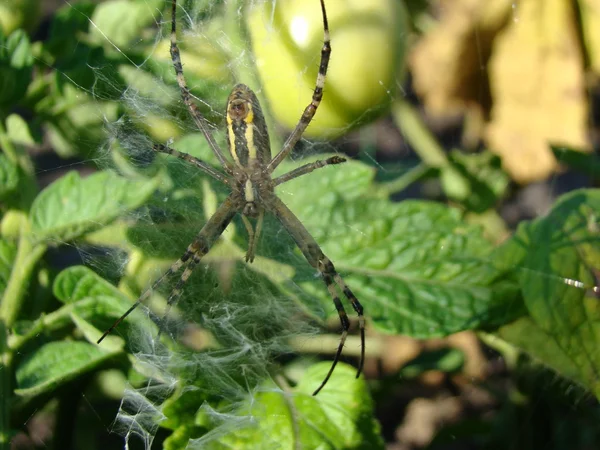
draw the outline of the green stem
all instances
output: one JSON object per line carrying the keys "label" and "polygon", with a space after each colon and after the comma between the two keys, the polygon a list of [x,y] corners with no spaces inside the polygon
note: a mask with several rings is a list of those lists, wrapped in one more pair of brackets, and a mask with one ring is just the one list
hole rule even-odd
{"label": "green stem", "polygon": [[[293,349],[302,354],[313,353],[321,354],[326,353],[335,353],[340,341],[340,335],[327,334],[326,335],[310,336],[304,336],[291,339],[290,344]],[[383,356],[387,350],[384,339],[377,336],[373,337],[369,336],[368,351],[369,357],[378,358]],[[344,348],[344,355],[359,357],[361,354],[361,341],[359,336],[348,336]]]}
{"label": "green stem", "polygon": [[12,353],[8,348],[7,341],[8,329],[0,318],[0,450],[8,450],[10,447],[11,436],[10,429],[10,401],[12,397],[11,383],[12,373]]}
{"label": "green stem", "polygon": [[394,103],[392,110],[394,121],[414,150],[420,157],[424,164],[430,167],[440,169],[449,167],[450,164],[443,149],[424,124],[415,108],[407,102],[402,100],[399,100]]}
{"label": "green stem", "polygon": [[389,182],[381,183],[379,186],[388,196],[402,191],[412,184],[418,181],[427,175],[432,169],[432,168],[421,162],[420,164],[408,171],[403,175],[396,179]]}
{"label": "green stem", "polygon": [[4,117],[0,115],[0,149],[2,149],[4,153],[13,164],[18,164],[19,162],[18,154],[15,148],[9,138],[4,127]]}
{"label": "green stem", "polygon": [[478,338],[486,345],[499,352],[502,356],[508,368],[512,370],[517,367],[518,359],[521,352],[519,349],[506,341],[493,334],[479,331],[477,334]]}
{"label": "green stem", "polygon": [[431,168],[440,170],[442,186],[447,196],[460,201],[470,192],[470,182],[452,163],[447,157],[444,150],[424,124],[415,108],[407,102],[402,100],[398,100],[393,104],[392,112],[395,122],[414,150],[418,154],[425,165]]}
{"label": "green stem", "polygon": [[26,232],[20,235],[17,253],[7,285],[2,298],[2,302],[0,306],[0,321],[3,321],[5,326],[10,329],[18,317],[22,306],[25,293],[28,286],[31,275],[37,263],[46,251],[46,245],[32,245],[30,239]]}

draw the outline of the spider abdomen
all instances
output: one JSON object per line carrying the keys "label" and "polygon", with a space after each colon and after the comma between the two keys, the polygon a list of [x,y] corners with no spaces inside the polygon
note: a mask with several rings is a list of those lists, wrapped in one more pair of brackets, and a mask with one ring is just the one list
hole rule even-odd
{"label": "spider abdomen", "polygon": [[249,87],[243,84],[237,84],[229,95],[226,111],[228,148],[235,163],[240,167],[249,167],[258,162],[261,166],[270,163],[271,155],[268,132],[263,113],[257,97]]}

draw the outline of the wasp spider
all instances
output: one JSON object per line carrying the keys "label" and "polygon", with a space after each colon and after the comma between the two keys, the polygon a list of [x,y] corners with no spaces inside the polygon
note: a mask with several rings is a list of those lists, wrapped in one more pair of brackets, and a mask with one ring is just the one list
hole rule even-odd
{"label": "wasp spider", "polygon": [[274,193],[275,187],[288,181],[307,174],[326,165],[343,163],[346,159],[336,156],[304,165],[274,179],[271,174],[293,149],[314,116],[321,101],[331,51],[329,31],[324,0],[320,0],[323,20],[324,36],[318,75],[311,101],[305,109],[298,123],[278,153],[272,158],[265,120],[256,96],[252,90],[243,84],[235,86],[228,98],[226,112],[228,150],[234,162],[228,160],[216,142],[205,119],[195,105],[185,80],[179,51],[176,41],[176,0],[171,3],[172,8],[170,52],[182,98],[196,124],[203,134],[222,167],[223,172],[192,156],[159,144],[153,146],[154,151],[168,154],[186,161],[230,188],[231,192],[200,231],[181,257],[110,327],[98,341],[99,343],[126,317],[165,279],[182,270],[181,276],[168,298],[168,308],[177,300],[188,278],[215,241],[223,232],[236,214],[240,213],[250,238],[245,260],[252,263],[265,212],[273,214],[291,236],[307,260],[321,275],[338,313],[342,328],[342,334],[332,365],[325,378],[312,395],[317,394],[325,385],[332,374],[341,355],[350,325],[346,312],[338,294],[338,288],[348,300],[358,315],[361,335],[361,356],[357,376],[361,373],[364,362],[365,343],[363,307],[302,223]]}

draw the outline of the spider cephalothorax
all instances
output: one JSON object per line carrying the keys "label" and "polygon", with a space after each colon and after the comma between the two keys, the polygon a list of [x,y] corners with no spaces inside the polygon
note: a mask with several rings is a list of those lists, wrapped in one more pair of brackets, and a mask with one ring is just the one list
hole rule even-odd
{"label": "spider cephalothorax", "polygon": [[274,187],[328,165],[343,163],[345,158],[336,156],[306,164],[273,179],[272,173],[291,151],[298,141],[314,116],[321,101],[331,50],[327,18],[324,0],[320,0],[323,19],[324,40],[321,52],[321,59],[314,92],[298,123],[278,153],[272,158],[266,123],[257,97],[250,88],[242,84],[235,86],[228,99],[226,110],[227,138],[229,152],[233,162],[228,161],[214,139],[206,121],[193,101],[184,77],[180,55],[176,40],[176,0],[172,0],[171,41],[170,53],[183,101],[187,106],[194,121],[203,134],[225,173],[221,172],[199,159],[160,144],[154,144],[153,150],[180,158],[194,165],[207,174],[230,188],[231,193],[210,218],[180,258],[140,296],[136,302],[103,334],[98,343],[157,288],[162,281],[183,269],[179,280],[167,300],[168,308],[177,301],[187,280],[196,266],[229,224],[236,214],[240,213],[250,239],[245,261],[253,262],[257,240],[261,232],[265,212],[273,214],[291,236],[310,265],[320,273],[339,315],[342,328],[342,336],[331,367],[321,385],[313,392],[314,396],[325,386],[339,361],[350,325],[346,312],[338,294],[339,289],[358,314],[362,348],[357,378],[361,373],[364,362],[365,341],[363,308],[356,297],[337,272],[334,266],[301,222],[274,193]]}

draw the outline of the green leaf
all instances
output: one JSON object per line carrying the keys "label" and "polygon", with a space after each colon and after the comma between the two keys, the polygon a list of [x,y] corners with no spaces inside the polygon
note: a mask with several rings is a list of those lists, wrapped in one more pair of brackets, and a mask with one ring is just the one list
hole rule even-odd
{"label": "green leaf", "polygon": [[67,304],[76,302],[84,298],[91,297],[103,296],[125,298],[124,294],[97,274],[90,269],[84,266],[74,266],[64,270],[58,274],[53,285],[53,292],[57,299]]}
{"label": "green leaf", "polygon": [[12,193],[14,192],[19,182],[20,172],[19,167],[15,164],[4,154],[0,154],[0,198],[4,199]]}
{"label": "green leaf", "polygon": [[[329,166],[307,175],[293,180],[277,187],[277,194],[291,208],[295,207],[295,199],[299,199],[297,202],[307,209],[306,213],[313,212],[309,207],[318,208],[323,204],[328,207],[334,199],[338,201],[342,199],[349,200],[368,194],[372,196],[376,191],[373,185],[375,170],[365,164],[351,160],[338,166]],[[281,164],[275,176],[283,174],[295,168],[318,159],[326,159],[332,154],[325,154],[293,161],[286,161]],[[313,202],[316,198],[319,202]]]}
{"label": "green leaf", "polygon": [[[99,330],[88,321],[80,315],[75,312],[71,314],[71,319],[76,326],[82,333],[85,338],[94,345],[97,341],[101,335],[102,331]],[[102,347],[106,350],[118,351],[123,349],[126,343],[120,338],[110,339],[110,346],[104,345]]]}
{"label": "green leaf", "polygon": [[111,0],[98,5],[94,11],[90,21],[95,25],[91,30],[90,34],[93,40],[99,44],[107,44],[107,38],[111,45],[119,47],[127,46],[132,41],[139,38],[144,28],[153,24],[160,20],[160,11],[165,3],[164,0]]}
{"label": "green leaf", "polygon": [[[101,334],[105,330],[131,306],[131,300],[115,287],[88,268],[83,266],[73,266],[62,271],[55,280],[53,286],[53,294],[66,305],[74,306],[70,315],[71,319],[90,341],[95,343]],[[147,317],[136,309],[121,326],[126,327],[135,322],[155,334],[155,326]],[[102,347],[117,351],[122,348],[122,340],[118,339],[113,343],[102,343]],[[101,328],[92,328],[92,324],[87,322],[92,322]],[[110,335],[105,342],[112,340]],[[59,309],[56,314],[62,310]]]}
{"label": "green leaf", "polygon": [[167,399],[163,404],[162,411],[166,418],[161,424],[161,427],[175,430],[189,424],[193,423],[198,410],[199,406],[206,401],[207,397],[205,393],[200,389],[184,389]]}
{"label": "green leaf", "polygon": [[[203,207],[207,196],[205,191],[217,192],[220,199],[224,199],[226,190],[222,185],[218,185],[195,166],[167,155],[158,155],[156,159],[158,164],[162,165],[171,185],[167,193],[162,191],[166,186],[161,185],[161,192],[157,192],[148,203],[149,217],[139,221],[127,231],[128,240],[136,247],[141,249],[145,254],[160,258],[176,258],[180,256],[186,247],[194,238],[208,219],[206,212]],[[210,149],[203,136],[195,133],[184,137],[176,142],[173,148],[197,157],[218,167],[216,158]]]}
{"label": "green leaf", "polygon": [[50,25],[49,36],[47,43],[49,51],[53,52],[56,59],[61,60],[68,58],[81,43],[73,41],[73,36],[86,33],[91,25],[89,19],[97,5],[89,1],[82,1],[78,3],[76,8],[68,4],[64,5],[53,15],[53,19]]}
{"label": "green leaf", "polygon": [[330,367],[330,362],[315,365],[308,369],[298,386],[291,392],[268,389],[255,393],[237,413],[236,427],[207,442],[207,448],[218,449],[242,448],[247,449],[289,448],[334,449],[373,449],[384,448],[379,425],[373,416],[373,404],[364,379],[355,379],[355,369],[345,364],[339,364],[327,386],[316,397],[311,394],[322,381]]}
{"label": "green leaf", "polygon": [[[76,88],[80,97],[83,91],[93,93],[98,107],[97,99],[118,100],[127,86],[118,72],[119,64],[132,62],[121,52],[117,52],[117,57],[112,57],[109,50],[115,49],[110,44],[109,37],[105,36],[101,43],[91,42],[90,36],[95,29],[94,22],[90,20],[98,6],[88,1],[78,2],[76,9],[68,4],[57,12],[50,27],[50,39],[45,43],[47,51],[51,53],[56,62],[54,75],[60,95],[68,85]],[[73,36],[81,36],[81,39],[73,40]],[[54,110],[59,109],[55,106],[52,111],[54,116]],[[69,131],[65,127],[64,132]]]}
{"label": "green leaf", "polygon": [[600,303],[591,290],[586,289],[599,283],[594,275],[600,266],[600,223],[598,213],[600,209],[600,190],[579,190],[561,197],[547,216],[520,226],[515,236],[498,251],[498,263],[514,268],[520,284],[529,316],[500,330],[500,336],[520,347],[564,375],[584,385],[600,397],[600,354],[597,350],[600,344]]}
{"label": "green leaf", "polygon": [[7,286],[12,270],[16,256],[17,252],[17,247],[15,243],[2,239],[0,239],[0,298]]}
{"label": "green leaf", "polygon": [[173,430],[173,431],[169,436],[163,443],[163,450],[177,450],[181,449],[188,448],[188,444],[190,440],[199,434],[199,428],[197,427],[185,425],[181,425]]}
{"label": "green leaf", "polygon": [[[466,329],[493,328],[512,321],[523,313],[517,283],[504,279],[506,270],[497,267],[489,256],[493,247],[483,236],[482,229],[464,222],[459,211],[435,203],[411,201],[394,203],[381,197],[373,183],[374,169],[357,162],[349,162],[341,166],[321,169],[320,174],[312,174],[282,185],[277,192],[322,247],[364,306],[366,315],[378,329],[390,333],[401,333],[423,338],[443,336]],[[280,263],[293,264],[296,274],[291,282],[279,287],[286,290],[285,295],[299,300],[319,314],[335,318],[337,314],[325,287],[315,276],[315,272],[277,221],[267,217],[257,254],[262,258],[271,258]],[[205,221],[174,229],[172,221],[167,220],[168,236],[159,236],[165,231],[140,228],[129,236],[139,244],[145,239],[149,241],[144,247],[151,251],[150,243],[164,257],[164,250],[177,249],[177,258]],[[283,166],[282,172],[308,161],[303,160]],[[245,233],[240,233],[240,246],[247,242]],[[320,305],[314,305],[313,298],[319,298]],[[253,267],[260,268],[258,262]]]}
{"label": "green leaf", "polygon": [[589,153],[583,150],[578,150],[560,146],[550,146],[551,149],[554,155],[560,163],[568,166],[592,178],[597,179],[600,172],[600,158],[594,153]]}
{"label": "green leaf", "polygon": [[8,60],[10,67],[17,69],[30,69],[33,64],[34,60],[29,39],[26,33],[22,30],[17,30],[11,34],[6,41],[5,45],[0,53],[0,57],[4,60],[4,59]]}
{"label": "green leaf", "polygon": [[[509,182],[509,176],[502,170],[500,157],[488,151],[475,154],[468,154],[454,149],[449,155],[453,170],[460,173],[462,179],[468,182],[469,188],[463,197],[453,197],[457,200],[463,203],[470,211],[479,212],[483,212],[494,207],[499,200],[504,194]],[[445,169],[443,169],[442,176],[444,176]]]}
{"label": "green leaf", "polygon": [[36,144],[31,134],[31,132],[27,123],[20,115],[16,114],[10,114],[6,120],[6,127],[7,133],[12,142],[23,145],[27,145],[30,146]]}
{"label": "green leaf", "polygon": [[95,369],[115,354],[100,347],[83,342],[64,342],[51,342],[42,346],[30,354],[19,363],[16,372],[17,388],[14,393],[21,396],[34,396],[50,392],[63,385]]}
{"label": "green leaf", "polygon": [[[284,185],[289,191],[280,190],[280,196],[304,224],[365,307],[365,314],[377,328],[385,332],[407,334],[421,338],[444,336],[461,330],[496,326],[514,320],[521,312],[514,300],[518,295],[518,285],[503,278],[505,272],[497,268],[489,258],[492,247],[484,237],[481,228],[465,223],[458,210],[434,203],[419,201],[406,201],[397,203],[370,197],[365,193],[373,188],[352,188],[346,184],[352,179],[353,167],[341,166],[334,178],[324,176],[312,183],[304,183],[303,187]],[[308,293],[322,299],[324,309],[332,317],[337,316],[323,285],[315,282],[313,271],[301,256],[295,261],[298,273],[294,281]],[[350,171],[348,179],[344,179],[346,169]]]}
{"label": "green leaf", "polygon": [[[87,65],[85,70],[92,79],[94,96],[85,94],[82,85],[69,84],[83,80],[76,80],[74,73],[53,72],[57,85],[63,84],[62,89],[53,90],[45,100],[51,110],[51,114],[45,121],[46,132],[54,150],[63,158],[73,157],[73,155],[78,155],[84,159],[97,158],[100,147],[106,144],[106,123],[116,121],[119,115],[119,105],[114,102],[98,102],[101,96],[100,87],[105,83],[94,78],[99,74],[93,74]],[[83,58],[77,61],[83,64],[92,64],[90,60]],[[109,70],[100,63],[98,64],[105,70]],[[101,81],[107,79],[100,77]]]}
{"label": "green leaf", "polygon": [[33,63],[33,55],[31,51],[31,44],[25,30],[18,29],[13,32],[7,39],[0,32],[0,106],[5,105],[11,105],[18,102],[23,98],[31,80],[32,67]]}
{"label": "green leaf", "polygon": [[99,172],[82,180],[77,172],[71,172],[55,182],[42,191],[34,201],[31,210],[32,234],[39,240],[52,240],[67,241],[79,237],[88,232],[98,229],[112,221],[127,211],[137,208],[145,202],[152,194],[156,188],[157,180],[149,180],[137,181],[124,179],[110,172]]}

